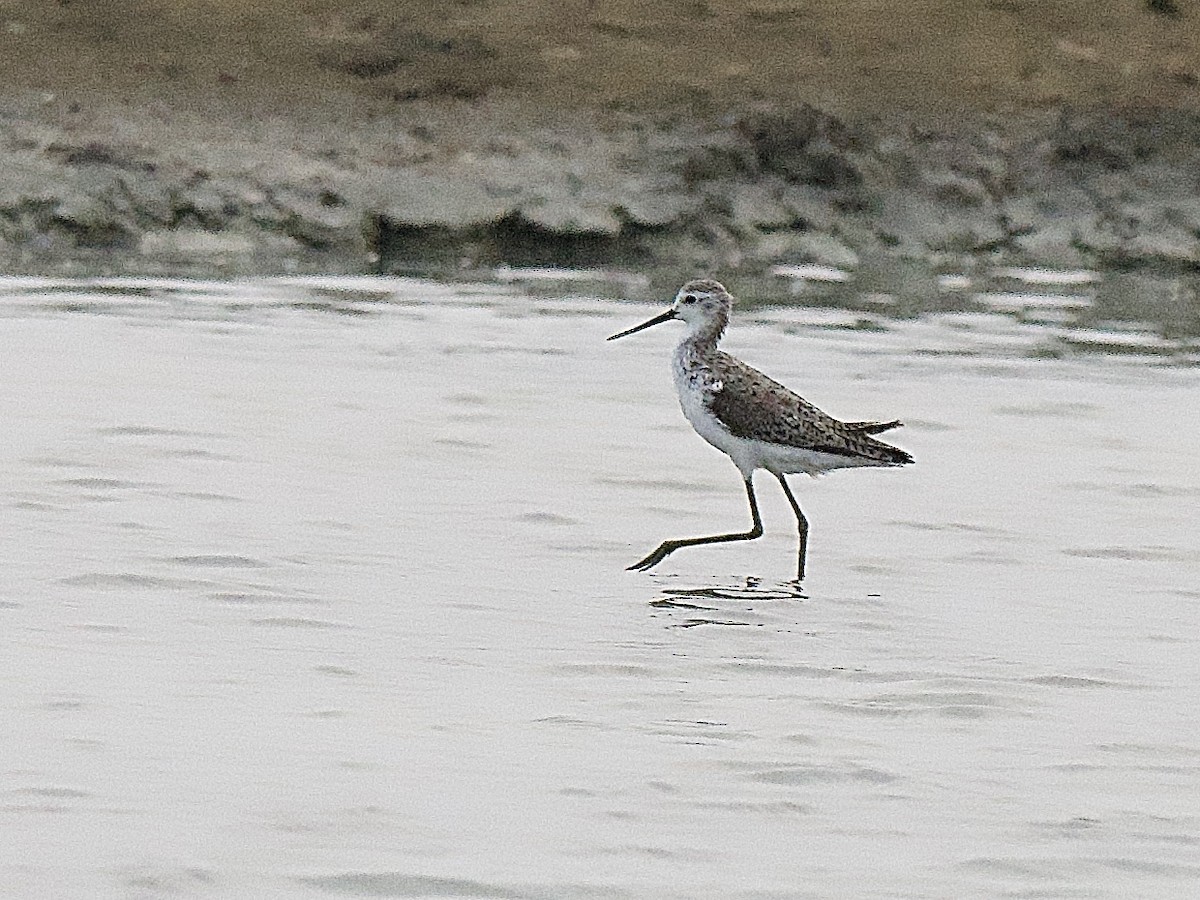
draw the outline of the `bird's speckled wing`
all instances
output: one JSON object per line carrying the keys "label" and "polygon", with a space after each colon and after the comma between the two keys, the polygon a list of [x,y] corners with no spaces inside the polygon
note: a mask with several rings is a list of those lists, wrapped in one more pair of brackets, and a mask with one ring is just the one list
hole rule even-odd
{"label": "bird's speckled wing", "polygon": [[874,460],[884,465],[901,465],[913,461],[908,453],[871,437],[870,434],[897,426],[898,422],[880,423],[870,422],[844,423],[826,414],[785,387],[726,353],[718,351],[708,362],[712,385],[707,392],[711,412],[734,436],[831,454]]}

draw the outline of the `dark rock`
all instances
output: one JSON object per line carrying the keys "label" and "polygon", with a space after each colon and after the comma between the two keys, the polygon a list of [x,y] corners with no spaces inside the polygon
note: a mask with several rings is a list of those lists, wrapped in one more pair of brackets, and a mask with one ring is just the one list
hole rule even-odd
{"label": "dark rock", "polygon": [[495,222],[464,228],[453,228],[442,225],[410,225],[378,216],[367,229],[383,270],[419,269],[429,265],[443,269],[499,265],[592,267],[622,263],[628,265],[646,265],[656,257],[651,247],[660,230],[627,225],[616,234],[589,232],[561,233],[547,230],[514,213]]}
{"label": "dark rock", "polygon": [[71,166],[109,166],[133,171],[146,172],[155,172],[155,164],[137,158],[136,154],[98,141],[94,141],[79,145],[74,145],[61,142],[54,142],[48,145],[45,150],[46,155]]}
{"label": "dark rock", "polygon": [[1170,18],[1178,18],[1182,15],[1175,0],[1145,0],[1145,5],[1147,9],[1154,13]]}
{"label": "dark rock", "polygon": [[734,128],[748,147],[761,171],[780,175],[788,181],[833,189],[858,185],[862,180],[862,175],[848,153],[857,144],[852,132],[840,121],[809,106],[803,106],[791,114],[769,113],[745,117],[737,121]]}
{"label": "dark rock", "polygon": [[112,208],[97,200],[81,197],[73,197],[58,204],[49,218],[48,227],[70,237],[76,246],[86,249],[132,250],[137,246],[138,236],[134,228],[120,218]]}

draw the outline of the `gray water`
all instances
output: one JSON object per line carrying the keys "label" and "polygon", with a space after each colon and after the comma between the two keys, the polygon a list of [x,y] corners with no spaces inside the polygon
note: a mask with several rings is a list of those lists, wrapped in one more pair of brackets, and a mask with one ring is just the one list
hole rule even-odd
{"label": "gray water", "polygon": [[895,316],[807,303],[742,308],[725,346],[841,418],[903,418],[893,440],[916,456],[916,466],[793,480],[812,525],[809,580],[796,592],[791,511],[770,478],[758,482],[768,535],[757,542],[681,550],[649,575],[623,570],[663,539],[744,527],[748,517],[735,468],[691,432],[675,405],[668,368],[671,324],[610,345],[602,339],[659,308],[593,297],[583,286],[524,288],[514,283],[445,285],[406,279],[281,279],[240,282],[7,280],[0,283],[0,717],[0,896],[78,898],[736,898],[1193,897],[1200,893],[1200,470],[1196,463],[1197,347],[1192,337],[987,307]]}

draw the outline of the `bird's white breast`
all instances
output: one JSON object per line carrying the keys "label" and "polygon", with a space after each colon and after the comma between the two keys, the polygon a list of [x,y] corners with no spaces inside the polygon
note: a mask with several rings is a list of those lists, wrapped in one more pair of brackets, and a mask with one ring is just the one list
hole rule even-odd
{"label": "bird's white breast", "polygon": [[748,473],[761,464],[754,456],[752,445],[758,443],[737,437],[730,432],[711,411],[710,405],[713,395],[724,389],[724,385],[706,365],[692,354],[686,343],[680,345],[673,358],[673,371],[676,389],[683,413],[698,434],[707,442],[730,456],[743,473]]}

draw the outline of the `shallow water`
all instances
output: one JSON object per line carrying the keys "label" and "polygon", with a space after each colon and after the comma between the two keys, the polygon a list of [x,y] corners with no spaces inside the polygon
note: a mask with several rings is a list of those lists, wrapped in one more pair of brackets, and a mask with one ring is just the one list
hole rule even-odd
{"label": "shallow water", "polygon": [[16,897],[912,898],[1195,896],[1200,889],[1200,556],[1194,414],[1200,374],[1192,344],[1130,343],[1114,328],[1033,322],[1002,309],[871,318],[826,306],[748,308],[736,321],[725,346],[842,418],[903,418],[893,440],[916,456],[917,466],[793,480],[813,526],[809,579],[799,595],[787,582],[795,562],[790,510],[767,478],[759,482],[767,535],[757,542],[679,551],[650,576],[623,570],[664,538],[743,527],[748,516],[735,468],[692,434],[676,408],[667,367],[672,325],[607,345],[602,338],[657,308],[580,296],[533,298],[514,283],[447,285],[403,279],[280,279],[237,283],[0,281],[0,509],[0,626],[5,637],[0,679],[0,895]]}

